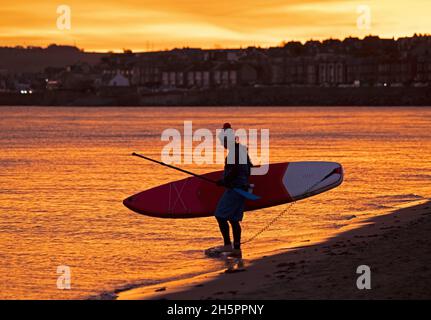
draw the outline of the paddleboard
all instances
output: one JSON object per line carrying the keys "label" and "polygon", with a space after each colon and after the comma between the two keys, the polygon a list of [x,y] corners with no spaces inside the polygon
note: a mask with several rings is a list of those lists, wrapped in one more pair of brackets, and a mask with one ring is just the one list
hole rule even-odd
{"label": "paddleboard", "polygon": [[[292,202],[319,194],[339,186],[343,180],[343,169],[340,164],[333,162],[288,162],[271,164],[266,175],[251,175],[249,181],[253,188],[252,192],[261,198],[255,201],[246,200],[245,211],[251,211]],[[139,193],[125,199],[123,203],[126,207],[135,212],[143,215],[161,218],[195,218],[213,216],[217,204],[225,189],[196,177],[190,177],[153,188]],[[222,178],[223,170],[204,174],[205,177],[214,180]]]}

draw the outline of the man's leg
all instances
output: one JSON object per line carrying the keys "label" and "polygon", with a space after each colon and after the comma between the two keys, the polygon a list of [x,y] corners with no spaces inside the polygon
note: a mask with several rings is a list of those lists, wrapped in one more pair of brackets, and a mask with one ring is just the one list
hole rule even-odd
{"label": "man's leg", "polygon": [[241,229],[240,222],[238,221],[229,221],[232,227],[234,244],[234,249],[239,250],[240,250],[241,242]]}
{"label": "man's leg", "polygon": [[229,226],[227,220],[225,219],[220,218],[216,217],[221,233],[223,237],[224,243],[225,246],[230,245],[231,245],[230,235]]}

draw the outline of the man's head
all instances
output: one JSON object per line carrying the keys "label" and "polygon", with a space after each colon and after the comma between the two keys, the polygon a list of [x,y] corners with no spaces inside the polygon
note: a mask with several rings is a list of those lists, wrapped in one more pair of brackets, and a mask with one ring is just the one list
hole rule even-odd
{"label": "man's head", "polygon": [[219,139],[220,143],[224,146],[225,149],[228,149],[229,145],[233,145],[235,142],[235,134],[233,129],[232,128],[230,123],[224,123],[223,127],[223,131],[219,134]]}

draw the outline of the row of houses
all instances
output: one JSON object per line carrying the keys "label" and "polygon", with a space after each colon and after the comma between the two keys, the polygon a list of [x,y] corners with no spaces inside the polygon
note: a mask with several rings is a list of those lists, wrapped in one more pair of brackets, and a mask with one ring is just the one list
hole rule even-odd
{"label": "row of houses", "polygon": [[266,49],[256,48],[216,50],[186,49],[155,53],[137,55],[138,62],[125,68],[110,72],[119,73],[128,78],[132,85],[151,88],[198,88],[255,85],[339,86],[375,86],[426,85],[431,84],[431,36],[416,36],[395,40],[393,39],[384,39],[374,36],[370,36],[363,39],[347,38],[343,40],[329,39],[322,42],[310,40],[304,44],[297,42],[289,42],[283,46]]}
{"label": "row of houses", "polygon": [[258,78],[258,74],[256,68],[246,63],[221,63],[215,64],[205,63],[183,68],[178,68],[174,66],[161,71],[161,75],[160,82],[163,87],[185,88],[200,88],[221,87],[244,86],[257,84]]}
{"label": "row of houses", "polygon": [[[271,59],[265,63],[256,63],[245,61],[215,62],[203,62],[184,64],[180,63],[158,64],[142,64],[127,66],[117,66],[113,68],[92,67],[80,65],[71,66],[45,79],[38,79],[38,85],[15,81],[15,87],[20,89],[24,87],[42,89],[44,85],[49,90],[67,89],[80,90],[96,90],[101,87],[131,87],[155,90],[227,88],[239,86],[274,85],[305,86],[425,86],[431,84],[431,57],[423,57],[398,59],[363,57],[355,58],[344,56],[326,54],[321,56],[307,57],[293,57],[281,59]],[[8,80],[0,75],[0,90],[5,90]]]}
{"label": "row of houses", "polygon": [[426,83],[431,83],[431,57],[425,57],[412,59],[366,58],[354,58],[342,56],[324,56],[326,57],[302,58],[290,59],[281,63],[272,65],[272,71],[271,84],[279,84],[317,86],[336,86],[361,83],[363,85],[373,86],[380,85],[406,85]]}
{"label": "row of houses", "polygon": [[[310,41],[304,44],[297,42],[290,42],[278,47],[266,49],[253,47],[242,49],[226,49],[208,50],[188,48],[160,52],[111,54],[101,58],[99,63],[91,65],[82,61],[64,68],[47,68],[43,74],[26,76],[38,89],[45,88],[49,90],[67,89],[82,90],[97,90],[102,87],[136,88],[146,90],[199,89],[265,85],[270,86],[280,85],[297,86],[420,86],[431,85],[431,36],[418,36],[400,39],[382,39],[370,36],[364,39],[348,38],[342,41],[331,39],[322,42]],[[16,78],[11,81],[3,70],[0,74],[0,90],[4,87],[10,87],[12,82],[19,83],[26,82]]]}
{"label": "row of houses", "polygon": [[327,54],[308,57],[292,57],[280,59],[270,59],[264,64],[246,62],[212,63],[199,64],[191,66],[167,66],[159,68],[152,66],[148,67],[142,66],[134,71],[130,83],[139,86],[155,86],[183,88],[196,88],[243,86],[260,84],[265,85],[289,85],[322,86],[363,85],[369,86],[388,85],[407,85],[431,83],[431,56],[426,57],[404,58],[396,59],[384,57],[379,58],[367,57],[354,57]]}
{"label": "row of houses", "polygon": [[132,87],[169,90],[174,89],[195,89],[222,88],[240,86],[267,85],[316,86],[379,86],[426,85],[431,83],[431,57],[406,58],[397,60],[386,58],[361,57],[355,58],[337,55],[326,54],[312,57],[292,57],[280,59],[270,59],[265,63],[257,63],[250,61],[211,62],[183,63],[143,63],[127,66],[120,66],[100,68],[91,68],[77,65],[67,68],[46,81],[46,87],[52,91],[60,88],[81,90],[87,88],[112,87]]}

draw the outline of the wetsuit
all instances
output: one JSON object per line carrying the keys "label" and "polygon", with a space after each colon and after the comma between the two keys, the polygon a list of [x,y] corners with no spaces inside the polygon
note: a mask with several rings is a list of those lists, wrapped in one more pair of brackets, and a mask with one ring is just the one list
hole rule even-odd
{"label": "wetsuit", "polygon": [[225,186],[227,188],[219,201],[215,212],[215,216],[218,222],[224,241],[225,245],[231,245],[228,222],[231,224],[233,233],[234,245],[234,249],[240,249],[241,237],[241,227],[239,222],[242,221],[243,217],[245,198],[230,188],[240,188],[244,190],[248,190],[248,181],[252,165],[245,146],[235,142],[235,158],[230,153],[225,160],[225,164],[223,178],[219,181],[219,185]]}

